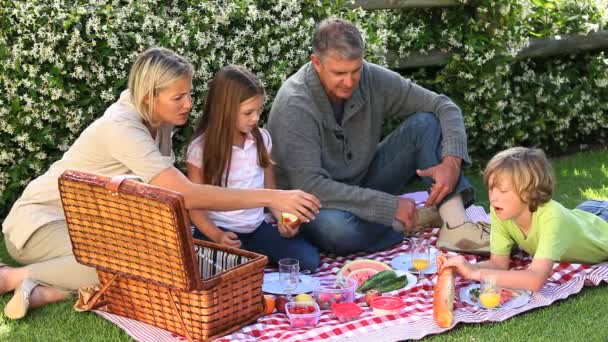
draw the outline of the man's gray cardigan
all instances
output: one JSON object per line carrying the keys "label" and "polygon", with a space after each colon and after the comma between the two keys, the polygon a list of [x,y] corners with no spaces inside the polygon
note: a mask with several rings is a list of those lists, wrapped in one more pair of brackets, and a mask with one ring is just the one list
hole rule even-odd
{"label": "man's gray cardigan", "polygon": [[270,114],[267,127],[273,139],[272,157],[277,164],[276,169],[278,187],[286,189],[299,189],[316,195],[321,201],[323,207],[347,211],[368,221],[391,225],[397,209],[397,196],[358,186],[366,174],[380,140],[384,120],[395,115],[409,115],[419,112],[432,112],[439,118],[442,132],[442,154],[456,156],[470,163],[467,148],[467,138],[461,111],[448,97],[434,93],[415,84],[396,73],[375,64],[364,62],[358,87],[350,98],[345,102],[342,127],[337,123],[330,102],[310,61],[283,84],[275,98]]}

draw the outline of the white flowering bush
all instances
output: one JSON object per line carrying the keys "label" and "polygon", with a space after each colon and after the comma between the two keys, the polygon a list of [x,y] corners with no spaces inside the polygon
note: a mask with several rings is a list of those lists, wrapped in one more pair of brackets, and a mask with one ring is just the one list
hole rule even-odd
{"label": "white flowering bush", "polygon": [[[184,1],[40,0],[20,1],[0,0],[0,146],[0,217],[4,217],[8,209],[29,181],[46,170],[51,163],[60,157],[85,127],[102,114],[126,86],[128,69],[138,53],[153,45],[168,47],[189,58],[195,67],[193,122],[200,116],[207,82],[218,69],[229,63],[240,63],[253,70],[267,87],[270,100],[282,82],[308,59],[310,54],[310,37],[317,20],[346,11],[345,3],[340,1],[292,0]],[[191,125],[177,131],[177,152],[191,133]]]}
{"label": "white flowering bush", "polygon": [[[412,51],[424,53],[434,49],[457,52],[457,56],[446,67],[422,69],[409,75],[423,85],[449,95],[463,108],[474,157],[484,157],[500,147],[516,144],[565,146],[575,142],[583,142],[594,135],[606,140],[608,85],[608,57],[600,52],[539,62],[533,61],[513,62],[513,58],[532,38],[558,34],[588,32],[606,26],[606,0],[530,0],[477,0],[474,5],[430,10],[377,11],[347,10],[345,0],[177,0],[171,1],[151,0],[131,1],[109,0],[0,0],[0,176],[0,219],[7,211],[29,181],[40,174],[68,148],[83,129],[102,113],[126,86],[128,69],[137,53],[153,45],[168,47],[189,58],[195,67],[193,123],[200,116],[207,83],[218,69],[229,63],[242,64],[254,71],[267,87],[267,109],[281,83],[309,59],[311,37],[315,23],[328,16],[340,16],[355,22],[360,28],[366,42],[366,60],[386,65],[385,55],[390,49],[404,56]],[[184,142],[191,136],[192,124],[176,131],[175,141],[179,159]]]}

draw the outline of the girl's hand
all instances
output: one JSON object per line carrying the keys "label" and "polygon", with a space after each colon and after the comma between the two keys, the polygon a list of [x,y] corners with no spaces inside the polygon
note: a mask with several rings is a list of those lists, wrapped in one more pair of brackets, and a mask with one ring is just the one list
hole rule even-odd
{"label": "girl's hand", "polygon": [[299,190],[276,190],[271,201],[270,207],[280,212],[287,212],[296,215],[303,222],[309,222],[315,218],[316,214],[318,214],[321,206],[320,202],[315,196]]}
{"label": "girl's hand", "polygon": [[299,231],[300,224],[294,227],[292,227],[288,225],[283,223],[281,212],[277,210],[271,208],[270,210],[277,222],[277,228],[279,232],[281,237],[289,239],[295,236]]}
{"label": "girl's hand", "polygon": [[475,280],[475,275],[473,274],[477,271],[463,256],[459,255],[457,256],[448,258],[443,267],[454,267],[458,273],[462,276],[467,279],[471,279]]}
{"label": "girl's hand", "polygon": [[281,237],[289,239],[294,237],[299,231],[299,224],[297,227],[293,228],[289,226],[284,224],[283,224],[280,219],[278,223],[277,222],[277,227],[279,231]]}
{"label": "girl's hand", "polygon": [[236,248],[240,248],[241,244],[241,242],[238,237],[234,232],[224,231],[223,230],[215,242],[224,245]]}

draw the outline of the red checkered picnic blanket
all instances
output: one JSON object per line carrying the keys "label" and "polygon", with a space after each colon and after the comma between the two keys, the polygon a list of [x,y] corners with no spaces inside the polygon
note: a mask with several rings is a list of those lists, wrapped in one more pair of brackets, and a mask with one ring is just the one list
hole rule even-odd
{"label": "red checkered picnic blanket", "polygon": [[[441,328],[436,325],[432,317],[432,306],[433,288],[437,275],[424,276],[414,287],[396,292],[397,296],[404,300],[406,307],[399,314],[378,316],[372,313],[370,308],[365,307],[361,318],[341,324],[330,311],[323,311],[318,324],[315,328],[304,329],[292,328],[286,315],[278,313],[262,317],[255,323],[215,341],[284,341],[353,340],[359,338],[365,341],[365,336],[382,330],[382,340],[417,339],[449,330],[459,323],[473,323],[502,321],[520,313],[535,308],[549,305],[555,301],[579,292],[584,285],[597,285],[602,281],[608,282],[608,263],[596,265],[571,264],[563,263],[554,265],[553,273],[541,291],[532,293],[530,301],[519,308],[486,310],[456,300],[454,310],[454,322],[451,328]],[[357,258],[368,258],[388,263],[399,254],[409,252],[410,244],[406,238],[403,243],[386,250],[370,254],[359,253],[345,257],[323,256],[321,266],[313,276],[320,277],[333,276],[348,261]],[[137,341],[178,341],[184,339],[164,330],[136,321],[104,312],[99,311],[98,314],[116,324]],[[488,221],[487,215],[481,207],[471,207],[466,212],[473,220]],[[523,255],[516,255],[511,266],[515,268],[524,267],[530,262],[530,258]],[[434,246],[437,237],[438,229],[429,229],[423,232]],[[456,281],[456,293],[462,288],[473,283],[457,276]],[[465,256],[471,260],[475,260],[475,256]],[[359,297],[358,302],[364,300]]]}

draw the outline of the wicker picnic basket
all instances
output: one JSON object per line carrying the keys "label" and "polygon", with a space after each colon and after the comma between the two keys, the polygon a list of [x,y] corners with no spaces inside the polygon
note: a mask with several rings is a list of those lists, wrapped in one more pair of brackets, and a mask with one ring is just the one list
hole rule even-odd
{"label": "wicker picnic basket", "polygon": [[255,321],[264,312],[262,290],[263,270],[268,261],[266,256],[192,238],[183,198],[180,194],[119,176],[111,178],[81,171],[67,170],[59,178],[59,189],[75,257],[80,263],[96,268],[102,287],[92,301],[109,312],[144,322],[192,339],[209,340],[225,335]]}

